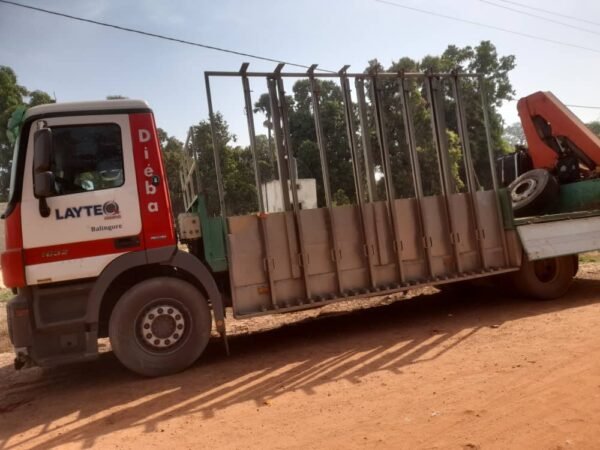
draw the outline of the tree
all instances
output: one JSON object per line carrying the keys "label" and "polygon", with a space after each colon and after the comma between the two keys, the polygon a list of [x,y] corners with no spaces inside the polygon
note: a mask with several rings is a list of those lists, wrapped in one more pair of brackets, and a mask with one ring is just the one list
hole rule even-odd
{"label": "tree", "polygon": [[[453,70],[464,73],[480,73],[484,75],[485,85],[489,102],[489,111],[491,139],[492,148],[499,154],[507,151],[507,147],[502,138],[503,122],[497,110],[504,101],[512,99],[514,93],[507,74],[515,67],[514,56],[498,56],[496,49],[490,41],[482,41],[478,46],[461,48],[451,45],[439,56],[426,56],[420,61],[402,58],[390,66],[387,72],[414,71],[449,72]],[[426,194],[440,193],[438,178],[437,158],[433,141],[431,126],[431,112],[426,90],[421,82],[416,80],[409,83],[409,102],[413,117],[424,190]],[[488,188],[491,184],[482,106],[478,81],[470,78],[461,78],[460,83],[475,171],[484,185]],[[463,189],[465,179],[461,148],[458,133],[455,99],[450,84],[442,80],[441,85],[444,96],[447,141],[449,148],[450,167],[457,189]],[[403,127],[398,125],[388,130],[388,140],[392,149],[396,149],[391,155],[394,180],[394,185],[402,196],[410,192],[410,175]],[[388,123],[402,124],[403,120],[397,94],[399,88],[397,80],[382,82],[384,113]],[[371,61],[366,71],[383,70],[383,66],[376,61]],[[377,142],[373,142],[374,148],[378,148]],[[376,154],[376,162],[380,159]]]}
{"label": "tree", "polygon": [[586,125],[596,136],[600,137],[600,121],[593,121],[591,122],[586,124]]}
{"label": "tree", "polygon": [[[351,158],[347,138],[341,90],[335,82],[328,80],[316,80],[319,97],[319,108],[324,137],[324,144],[330,180],[330,190],[332,194],[341,191],[336,197],[338,201],[355,197]],[[309,80],[298,80],[293,87],[293,100],[289,114],[292,145],[297,161],[299,178],[316,178],[318,203],[321,207],[325,205],[324,187],[322,177],[322,171],[318,147],[316,143],[316,136],[313,107]]]}
{"label": "tree", "polygon": [[505,127],[503,135],[503,139],[512,147],[519,145],[526,145],[526,140],[524,132],[522,126],[520,122],[514,122],[514,123]]}
{"label": "tree", "polygon": [[183,143],[173,136],[170,136],[162,129],[158,127],[157,132],[160,145],[168,183],[173,211],[175,215],[184,211],[180,173],[182,166],[183,156]]}
{"label": "tree", "polygon": [[[512,147],[516,145],[527,145],[526,138],[522,126],[521,122],[514,122],[514,123],[505,127],[503,135],[503,139]],[[600,138],[600,121],[593,121],[585,124],[594,134]]]}
{"label": "tree", "polygon": [[[459,47],[451,45],[439,56],[426,56],[419,61],[408,58],[401,58],[386,68],[376,60],[371,60],[364,71],[414,72],[418,71],[480,73],[484,75],[484,81],[489,103],[489,122],[492,147],[497,154],[508,152],[509,146],[503,139],[504,124],[498,110],[504,101],[513,99],[514,92],[507,75],[515,66],[514,56],[499,56],[492,42],[484,41],[476,46]],[[353,199],[355,195],[352,168],[347,139],[341,90],[335,81],[317,81],[320,98],[319,104],[330,177],[330,186],[337,203],[343,199]],[[316,139],[310,82],[304,78],[293,85],[293,98],[287,97],[290,135],[300,177],[316,178],[319,205],[324,206],[324,194],[320,159]],[[414,196],[410,164],[404,131],[401,103],[397,94],[400,88],[398,79],[380,80],[378,85],[382,90],[382,108],[386,125],[386,137],[390,152],[392,182],[396,197]],[[424,192],[428,195],[440,193],[437,157],[432,131],[430,105],[423,83],[415,80],[409,83],[409,101],[415,129],[417,149],[421,167]],[[460,82],[475,170],[484,187],[491,187],[490,169],[480,90],[476,79],[462,78]],[[461,143],[459,137],[453,92],[448,82],[441,82],[445,100],[446,136],[448,145],[450,169],[457,190],[464,190],[465,182]],[[366,86],[368,124],[365,130],[359,130],[357,113],[353,104],[353,120],[358,133],[367,133],[373,150],[374,170],[378,174],[377,191],[379,200],[385,198],[381,153],[375,126],[371,82],[367,79]],[[255,112],[262,112],[270,119],[270,98],[265,92],[255,104]],[[361,139],[357,136],[356,142],[362,155]],[[361,178],[360,183],[364,185],[366,181]]]}
{"label": "tree", "polygon": [[7,200],[14,141],[13,143],[7,129],[9,121],[19,106],[25,106],[30,107],[48,103],[53,103],[54,101],[47,93],[37,90],[30,92],[24,87],[18,84],[17,77],[14,71],[10,68],[6,66],[0,66],[0,201],[5,201]]}
{"label": "tree", "polygon": [[27,90],[22,86],[18,85],[16,75],[11,68],[4,66],[0,66],[0,201],[6,201],[8,193],[10,167],[12,156],[12,144],[7,134],[7,128],[8,122],[12,114],[19,105],[23,104],[23,97],[27,94]]}
{"label": "tree", "polygon": [[31,107],[46,104],[55,103],[55,101],[48,93],[38,90],[33,91],[28,94],[29,100],[27,106]]}
{"label": "tree", "polygon": [[[257,200],[253,200],[251,194],[257,194],[252,183],[253,175],[248,173],[252,167],[251,160],[244,161],[245,167],[240,167],[240,163],[243,158],[239,147],[232,146],[236,139],[229,131],[229,127],[220,113],[215,113],[214,120],[215,135],[221,163],[221,170],[226,197],[227,215],[252,211],[256,211]],[[200,183],[199,187],[205,198],[209,215],[220,215],[220,210],[212,139],[210,121],[205,120],[192,127],[190,144],[194,155],[196,159]]]}

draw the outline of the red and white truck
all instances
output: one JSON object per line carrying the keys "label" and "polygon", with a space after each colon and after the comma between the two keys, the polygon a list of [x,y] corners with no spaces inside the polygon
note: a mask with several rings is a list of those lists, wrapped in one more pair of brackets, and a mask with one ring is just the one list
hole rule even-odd
{"label": "red and white truck", "polygon": [[[217,179],[203,181],[218,184],[222,216],[208,217],[203,206],[202,192],[195,183],[197,161],[191,155],[183,177],[188,212],[181,221],[189,252],[179,248],[153,112],[144,101],[120,100],[43,105],[28,109],[14,151],[8,207],[4,215],[7,243],[1,260],[4,283],[16,293],[8,304],[9,335],[16,351],[15,367],[46,366],[97,358],[99,337],[109,337],[113,351],[125,367],[151,377],[181,371],[196,361],[208,344],[213,325],[226,344],[225,309],[231,307],[236,318],[313,308],[335,301],[402,291],[416,286],[441,284],[512,272],[518,286],[543,299],[563,295],[576,271],[576,253],[598,248],[598,218],[592,208],[569,213],[567,222],[563,213],[515,219],[492,169],[493,189],[478,189],[470,156],[466,118],[460,99],[460,74],[318,74],[313,71],[303,74],[247,72],[243,71],[205,74],[210,103],[210,76],[239,76],[244,88],[252,152],[255,140],[248,77],[265,77],[269,88],[279,176],[287,210],[268,214],[261,204],[258,214],[226,217],[218,141],[213,142]],[[386,199],[371,198],[370,180],[358,184],[355,204],[339,206],[332,204],[327,170],[323,170],[326,204],[319,209],[299,209],[282,79],[289,76],[310,78],[315,112],[319,110],[318,77],[338,76],[344,100],[350,150],[355,167],[371,160],[367,141],[353,119],[356,109],[362,117],[371,108],[380,147]],[[401,88],[400,103],[404,108],[406,144],[411,160],[415,197],[395,198],[391,181],[386,127],[377,85],[395,76],[402,81],[419,80],[432,107],[432,134],[436,142],[442,191],[437,195],[423,195],[410,109],[410,88]],[[447,147],[440,82],[453,85],[467,184],[465,192],[455,192],[448,174]],[[322,166],[328,167],[319,114],[314,114]],[[358,90],[356,105],[349,93],[349,80],[354,78]],[[365,102],[365,82],[373,92],[371,103]]]}

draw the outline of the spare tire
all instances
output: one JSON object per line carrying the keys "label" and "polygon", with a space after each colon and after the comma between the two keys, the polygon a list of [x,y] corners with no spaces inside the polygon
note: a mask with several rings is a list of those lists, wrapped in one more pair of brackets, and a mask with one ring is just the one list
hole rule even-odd
{"label": "spare tire", "polygon": [[518,217],[537,215],[543,213],[548,210],[549,206],[556,201],[559,193],[559,186],[558,182],[550,172],[544,169],[535,169],[524,173],[511,183],[508,187],[510,193],[514,214]]}

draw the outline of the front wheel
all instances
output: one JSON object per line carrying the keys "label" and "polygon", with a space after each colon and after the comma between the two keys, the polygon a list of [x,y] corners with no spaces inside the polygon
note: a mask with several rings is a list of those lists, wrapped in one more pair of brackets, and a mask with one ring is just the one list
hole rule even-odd
{"label": "front wheel", "polygon": [[575,258],[571,255],[567,256],[556,257],[533,261],[528,261],[524,258],[520,270],[511,274],[514,285],[521,294],[531,297],[544,300],[554,299],[560,297],[566,293],[572,282],[573,278],[576,273]]}
{"label": "front wheel", "polygon": [[146,376],[159,376],[171,374],[184,370],[196,361],[205,348],[210,338],[211,324],[211,315],[205,298],[193,285],[182,280],[166,277],[160,277],[140,282],[132,287],[120,298],[112,312],[109,324],[109,336],[113,351],[122,364],[134,372]]}

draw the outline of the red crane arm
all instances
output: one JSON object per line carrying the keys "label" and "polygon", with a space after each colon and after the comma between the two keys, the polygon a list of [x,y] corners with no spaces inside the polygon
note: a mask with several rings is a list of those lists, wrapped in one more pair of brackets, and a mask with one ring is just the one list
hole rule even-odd
{"label": "red crane arm", "polygon": [[517,107],[527,142],[530,155],[535,168],[545,168],[552,171],[555,167],[561,147],[565,142],[586,165],[600,165],[600,139],[555,96],[550,92],[537,92],[519,100]]}

